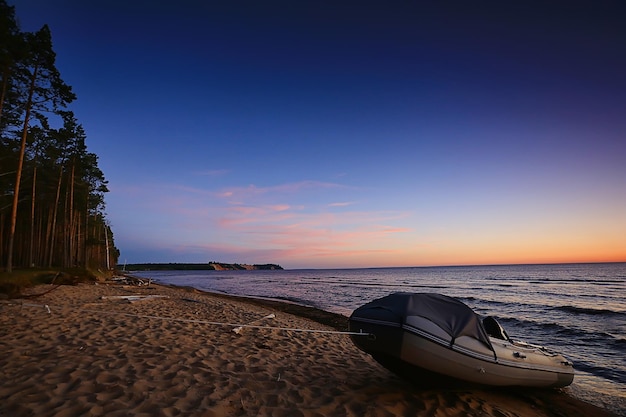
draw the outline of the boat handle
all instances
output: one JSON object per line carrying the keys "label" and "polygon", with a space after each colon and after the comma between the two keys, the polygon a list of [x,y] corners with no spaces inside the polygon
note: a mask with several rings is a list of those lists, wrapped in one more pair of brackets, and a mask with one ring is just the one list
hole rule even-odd
{"label": "boat handle", "polygon": [[518,352],[514,352],[513,356],[517,358],[523,359],[527,358],[525,357],[527,356],[522,353]]}

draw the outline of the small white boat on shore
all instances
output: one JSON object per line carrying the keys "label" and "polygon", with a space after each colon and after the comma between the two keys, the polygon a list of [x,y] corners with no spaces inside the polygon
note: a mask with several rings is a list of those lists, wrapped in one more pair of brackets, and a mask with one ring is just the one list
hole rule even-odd
{"label": "small white boat on shore", "polygon": [[427,375],[440,375],[474,383],[495,386],[562,387],[572,384],[574,376],[573,364],[562,355],[540,346],[511,340],[494,318],[488,317],[482,320],[473,310],[460,301],[440,294],[422,293],[395,293],[364,305],[355,310],[350,318],[350,331],[366,333],[370,336],[352,336],[355,345],[392,371],[405,375],[409,372]]}

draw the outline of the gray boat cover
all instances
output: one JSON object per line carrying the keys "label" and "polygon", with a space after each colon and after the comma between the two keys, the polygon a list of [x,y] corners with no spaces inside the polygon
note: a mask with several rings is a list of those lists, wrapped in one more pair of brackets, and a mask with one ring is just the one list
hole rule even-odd
{"label": "gray boat cover", "polygon": [[368,303],[354,310],[351,319],[361,318],[394,323],[400,326],[406,324],[406,316],[421,316],[435,323],[452,337],[451,345],[453,345],[456,338],[462,336],[472,337],[480,341],[495,352],[493,347],[479,317],[470,307],[458,300],[444,295],[432,293],[418,293],[398,292]]}

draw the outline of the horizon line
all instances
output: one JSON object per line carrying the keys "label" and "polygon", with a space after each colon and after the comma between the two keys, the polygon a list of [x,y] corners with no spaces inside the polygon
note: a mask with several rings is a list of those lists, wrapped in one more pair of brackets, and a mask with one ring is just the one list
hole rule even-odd
{"label": "horizon line", "polygon": [[[475,267],[513,266],[530,266],[553,265],[574,265],[597,264],[615,264],[626,263],[626,259],[621,261],[596,261],[564,262],[521,263],[465,264],[433,265],[394,266],[381,266],[359,267],[329,267],[325,268],[313,267],[291,268],[285,268],[279,263],[272,262],[260,263],[216,262],[130,262],[126,262],[122,265],[186,265],[208,265],[214,263],[218,263],[236,265],[277,265],[286,270],[305,270],[310,269],[317,270],[330,269],[381,269],[404,268],[436,268]],[[120,265],[119,262],[116,266]]]}

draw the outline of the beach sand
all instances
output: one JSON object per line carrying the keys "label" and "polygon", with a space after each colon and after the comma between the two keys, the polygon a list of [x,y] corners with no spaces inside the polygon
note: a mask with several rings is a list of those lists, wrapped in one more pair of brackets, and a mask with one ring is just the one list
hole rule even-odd
{"label": "beach sand", "polygon": [[[244,327],[237,333],[233,331],[237,324],[331,331],[345,328],[345,317],[291,304],[209,294],[190,289],[155,285],[138,287],[107,283],[57,287],[40,297],[0,301],[0,416],[327,416],[612,416],[609,412],[573,398],[558,390],[507,390],[470,387],[443,387],[415,386],[395,376],[355,347],[347,335]],[[132,302],[124,298],[109,298],[135,294],[161,296]],[[41,294],[54,287],[37,285],[29,294]]]}

